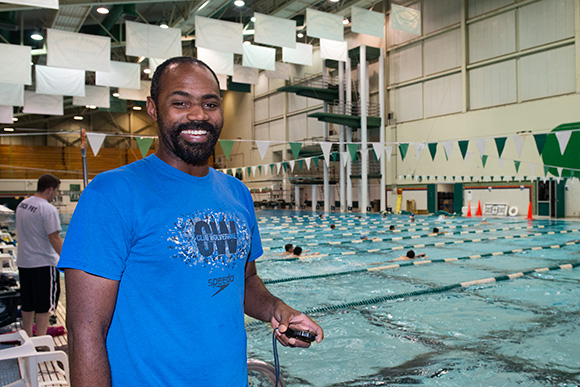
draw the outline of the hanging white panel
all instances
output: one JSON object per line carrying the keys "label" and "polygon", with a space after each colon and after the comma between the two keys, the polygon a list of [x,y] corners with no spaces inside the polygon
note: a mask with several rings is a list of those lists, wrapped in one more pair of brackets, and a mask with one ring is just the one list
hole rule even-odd
{"label": "hanging white panel", "polygon": [[126,54],[133,56],[143,56],[151,58],[170,58],[182,55],[181,36],[181,30],[176,28],[162,28],[156,25],[150,25],[136,22],[126,21]]}
{"label": "hanging white panel", "polygon": [[461,112],[462,108],[462,75],[459,73],[424,82],[424,113],[425,117],[431,117],[454,113]]}
{"label": "hanging white panel", "polygon": [[243,24],[211,19],[199,16],[195,16],[196,38],[196,47],[200,47],[232,53],[243,54]]}
{"label": "hanging white panel", "polygon": [[151,71],[149,75],[149,78],[152,78],[158,66],[162,64],[166,59],[152,58],[148,58],[149,68]]}
{"label": "hanging white panel", "polygon": [[5,83],[10,83],[27,85],[31,85],[31,46],[24,46],[8,44],[0,44],[0,70],[0,82]]}
{"label": "hanging white panel", "polygon": [[243,44],[243,57],[242,62],[243,66],[247,67],[251,67],[260,69],[275,71],[275,64],[276,50],[273,48],[264,47],[253,45]]}
{"label": "hanging white panel", "polygon": [[514,52],[516,48],[515,11],[511,11],[486,19],[468,25],[469,47],[469,55],[470,63],[473,63],[490,58],[495,57]]}
{"label": "hanging white panel", "polygon": [[266,15],[259,13],[253,13],[256,19],[254,23],[255,29],[254,41],[257,43],[265,44],[278,47],[286,47],[295,48],[296,44],[296,21]]}
{"label": "hanging white panel", "polygon": [[275,71],[265,71],[265,75],[267,78],[274,79],[278,79],[289,80],[290,76],[290,65],[282,62],[276,62],[275,65]]}
{"label": "hanging white panel", "polygon": [[110,71],[110,38],[107,37],[63,31],[52,29],[47,29],[47,65],[54,67],[69,68],[90,71]]}
{"label": "hanging white panel", "polygon": [[318,38],[323,38],[340,41],[344,41],[344,25],[342,24],[344,17],[340,15],[332,14],[315,10],[308,7],[306,11],[307,34],[308,36]]}
{"label": "hanging white panel", "polygon": [[141,80],[141,89],[135,89],[119,88],[119,96],[118,98],[127,100],[140,101],[147,101],[147,97],[150,95],[151,81]]}
{"label": "hanging white panel", "polygon": [[227,90],[227,84],[228,76],[224,74],[218,74],[216,73],[217,78],[218,78],[220,89],[221,90]]}
{"label": "hanging white panel", "polygon": [[527,56],[521,57],[520,62],[519,73],[520,95],[522,100],[528,100],[546,97],[556,95],[575,92],[575,50],[573,45],[564,47]]}
{"label": "hanging white panel", "polygon": [[40,94],[30,91],[24,91],[24,106],[22,112],[30,114],[59,115],[63,115],[63,96],[55,95]]}
{"label": "hanging white panel", "polygon": [[46,8],[58,10],[59,8],[59,4],[58,0],[3,0],[4,3],[17,4],[21,5],[25,5],[33,7]]}
{"label": "hanging white panel", "polygon": [[[392,16],[388,18],[388,26],[387,24],[388,32],[388,46],[397,45],[416,38],[418,36],[412,33],[393,28],[394,21]],[[416,3],[412,4],[408,7],[414,9],[420,12],[421,2]]]}
{"label": "hanging white panel", "polygon": [[421,35],[421,11],[414,9],[392,4],[391,7],[391,18],[392,28],[410,33],[416,35]]}
{"label": "hanging white panel", "polygon": [[234,74],[231,81],[238,83],[251,84],[257,84],[259,76],[259,70],[255,68],[251,68],[239,65],[234,65]]}
{"label": "hanging white panel", "polygon": [[197,59],[201,60],[206,64],[216,73],[228,75],[234,75],[234,57],[233,53],[219,51],[198,47],[197,52]]}
{"label": "hanging white panel", "polygon": [[520,49],[525,49],[560,40],[574,36],[574,30],[575,26],[574,17],[574,0],[544,0],[521,7],[518,14],[519,20],[518,25],[519,31],[518,35],[520,43]]}
{"label": "hanging white panel", "polygon": [[9,106],[23,106],[24,102],[24,85],[16,84],[0,83],[0,105]]}
{"label": "hanging white panel", "polygon": [[471,109],[476,109],[516,102],[517,93],[516,76],[516,64],[515,60],[511,60],[476,69],[469,71],[470,99]]}
{"label": "hanging white panel", "polygon": [[351,30],[354,32],[373,36],[381,38],[384,38],[384,17],[383,13],[370,11],[356,6],[351,6]]}
{"label": "hanging white panel", "polygon": [[296,43],[296,48],[292,49],[293,48],[282,47],[282,60],[285,62],[302,65],[312,66],[312,45],[299,43]]}
{"label": "hanging white panel", "polygon": [[12,124],[13,122],[13,107],[11,106],[0,106],[0,123],[3,124]]}
{"label": "hanging white panel", "polygon": [[102,108],[110,108],[110,102],[109,87],[85,85],[85,97],[73,97],[73,101],[72,104],[78,106],[94,106]]}
{"label": "hanging white panel", "polygon": [[339,61],[346,62],[348,55],[348,49],[347,42],[341,42],[320,38],[320,55],[322,59],[330,59]]}
{"label": "hanging white panel", "polygon": [[124,62],[110,61],[110,72],[104,72],[96,71],[96,85],[102,86],[117,87],[136,89],[140,89],[141,86],[140,81],[140,74],[141,72],[139,64],[128,63]]}
{"label": "hanging white panel", "polygon": [[65,95],[70,96],[85,96],[85,71],[83,70],[58,68],[39,65],[35,65],[36,83],[36,92],[41,94]]}

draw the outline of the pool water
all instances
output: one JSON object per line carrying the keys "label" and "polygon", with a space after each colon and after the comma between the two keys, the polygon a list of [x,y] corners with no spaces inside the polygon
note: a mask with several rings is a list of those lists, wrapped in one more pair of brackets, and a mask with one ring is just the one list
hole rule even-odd
{"label": "pool water", "polygon": [[[276,211],[257,213],[266,252],[257,262],[258,272],[265,281],[315,275],[321,277],[268,284],[271,292],[299,310],[321,310],[310,315],[325,329],[325,341],[308,349],[278,347],[282,375],[287,386],[390,386],[416,384],[431,386],[570,386],[580,384],[580,268],[545,271],[510,280],[400,298],[366,305],[361,302],[379,297],[440,288],[447,285],[580,261],[580,244],[564,245],[580,238],[580,222],[528,220],[510,218],[490,219],[483,225],[478,218],[460,218],[437,221],[435,217],[417,216],[412,224],[406,216],[354,215],[325,215],[324,220],[313,214]],[[271,331],[265,324],[249,323],[248,328],[248,357],[273,363]],[[369,272],[361,270],[404,254],[409,249],[427,253],[430,259],[469,257],[473,259],[412,265],[404,261],[400,267]],[[284,243],[291,243],[320,252],[322,256],[295,260],[279,259]],[[480,254],[506,252],[530,247],[544,248],[478,258]],[[360,233],[385,239],[381,241],[360,240]],[[427,236],[433,227],[450,233],[436,236]],[[387,232],[389,224],[396,224],[397,233]],[[336,230],[330,230],[329,223],[337,224]],[[351,271],[355,273],[343,275],[332,274]]]}

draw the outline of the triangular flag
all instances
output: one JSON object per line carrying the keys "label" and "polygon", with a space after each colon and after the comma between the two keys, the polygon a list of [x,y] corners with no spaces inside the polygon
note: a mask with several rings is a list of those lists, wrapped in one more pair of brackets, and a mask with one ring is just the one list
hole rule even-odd
{"label": "triangular flag", "polygon": [[274,164],[270,164],[270,170],[272,174],[274,173],[273,168],[274,168]]}
{"label": "triangular flag", "polygon": [[252,174],[251,173],[251,167],[247,167],[246,170],[247,171],[246,174],[249,178]]}
{"label": "triangular flag", "polygon": [[402,161],[405,157],[408,150],[409,144],[407,143],[403,143],[399,144],[399,149]]}
{"label": "triangular flag", "polygon": [[318,168],[318,166],[319,156],[316,156],[312,157],[312,158],[315,164],[315,167]]}
{"label": "triangular flag", "polygon": [[257,168],[256,166],[252,166],[251,169],[251,174],[252,176],[256,176],[256,168]]}
{"label": "triangular flag", "polygon": [[507,138],[508,137],[499,137],[494,139],[496,144],[498,154],[498,158],[499,156],[501,158],[505,145]]}
{"label": "triangular flag", "polygon": [[538,151],[539,155],[541,155],[542,154],[545,143],[546,142],[547,134],[535,134],[534,137]]}
{"label": "triangular flag", "polygon": [[521,154],[523,147],[525,138],[523,136],[519,135],[515,135],[513,138],[516,149],[519,158],[521,155]]}
{"label": "triangular flag", "polygon": [[515,162],[514,160],[515,171],[516,169],[516,175],[519,171],[519,169],[521,162],[516,160]]}
{"label": "triangular flag", "polygon": [[462,141],[458,141],[458,145],[460,149],[463,159],[465,159],[465,157],[469,143],[469,141],[468,140],[464,140]]}
{"label": "triangular flag", "polygon": [[425,143],[421,142],[422,143],[417,143],[415,144],[416,154],[417,161],[419,161],[422,150],[425,149],[426,145]]}
{"label": "triangular flag", "polygon": [[387,161],[390,162],[392,153],[392,146],[389,146],[385,148],[387,156]]}
{"label": "triangular flag", "polygon": [[562,177],[562,173],[563,169],[562,167],[557,167],[558,175],[559,179],[560,178]]}
{"label": "triangular flag", "polygon": [[220,138],[219,142],[224,152],[225,157],[229,160],[229,157],[231,153],[234,144],[234,140],[221,140]]}
{"label": "triangular flag", "polygon": [[445,150],[446,154],[446,158],[449,159],[450,156],[452,151],[453,146],[453,142],[449,141],[447,141],[441,143]]}
{"label": "triangular flag", "polygon": [[295,162],[295,160],[289,160],[288,162],[290,166],[292,172],[294,170]]}
{"label": "triangular flag", "polygon": [[349,159],[350,160],[349,156],[349,152],[348,151],[344,151],[343,153],[342,151],[341,159],[343,167],[346,167],[348,163]]}
{"label": "triangular flag", "polygon": [[263,160],[269,147],[270,141],[255,141],[256,144],[260,155],[262,160]]}
{"label": "triangular flag", "polygon": [[281,173],[280,172],[281,166],[282,165],[281,162],[277,162],[276,164],[277,170],[277,174]]}
{"label": "triangular flag", "polygon": [[91,148],[94,154],[96,157],[106,137],[106,134],[98,133],[93,133],[87,132],[86,135],[87,138]]}
{"label": "triangular flag", "polygon": [[437,149],[437,143],[429,143],[428,146],[429,151],[432,158],[432,161],[434,161],[436,155]]}
{"label": "triangular flag", "polygon": [[311,162],[311,158],[308,158],[304,159],[307,169],[310,170]]}
{"label": "triangular flag", "polygon": [[288,168],[288,163],[286,162],[282,162],[282,165],[284,169],[284,172],[286,172]]}
{"label": "triangular flag", "polygon": [[559,132],[555,132],[559,145],[561,154],[563,155],[564,154],[570,138],[572,131],[557,131]]}
{"label": "triangular flag", "polygon": [[301,171],[302,170],[303,162],[305,160],[301,159],[299,160],[298,161],[299,171]]}
{"label": "triangular flag", "polygon": [[356,163],[357,158],[358,144],[354,143],[348,143],[347,146],[347,148],[349,152],[353,163]]}
{"label": "triangular flag", "polygon": [[380,143],[372,143],[373,148],[377,161],[382,159],[381,158],[381,157],[384,152],[384,144]]}
{"label": "triangular flag", "polygon": [[485,168],[488,157],[488,155],[483,155],[481,156],[482,164],[483,168]]}
{"label": "triangular flag", "polygon": [[544,165],[544,176],[548,177],[547,176],[550,168],[549,167]]}
{"label": "triangular flag", "polygon": [[477,148],[478,148],[481,157],[482,155],[483,157],[485,149],[487,141],[488,140],[484,138],[480,138],[475,140]]}
{"label": "triangular flag", "polygon": [[299,156],[300,151],[302,144],[303,143],[295,142],[290,142],[289,144],[291,148],[294,158],[295,159],[297,159]]}
{"label": "triangular flag", "polygon": [[149,137],[137,137],[134,139],[136,139],[138,146],[143,158],[145,158],[149,150],[154,139],[155,138]]}
{"label": "triangular flag", "polygon": [[[327,165],[328,166],[329,165],[330,157],[330,153],[332,145],[332,143],[330,142],[322,142],[319,144],[323,152],[324,158]],[[317,162],[316,165],[318,166]]]}
{"label": "triangular flag", "polygon": [[262,165],[259,165],[258,168],[260,174],[262,174]]}

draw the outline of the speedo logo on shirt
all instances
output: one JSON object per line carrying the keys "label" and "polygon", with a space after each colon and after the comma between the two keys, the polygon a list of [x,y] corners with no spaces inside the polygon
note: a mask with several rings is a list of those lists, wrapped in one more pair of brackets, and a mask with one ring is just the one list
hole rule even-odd
{"label": "speedo logo on shirt", "polygon": [[212,296],[212,297],[216,295],[225,289],[228,285],[234,281],[234,275],[229,275],[227,276],[214,278],[212,279],[208,279],[208,286],[213,288],[217,288],[217,290]]}
{"label": "speedo logo on shirt", "polygon": [[180,216],[168,231],[166,238],[169,244],[168,248],[173,251],[171,258],[178,259],[192,267],[208,268],[210,272],[216,269],[234,268],[239,261],[244,265],[250,250],[250,234],[247,224],[234,213],[208,210],[202,210],[193,214],[189,213]]}

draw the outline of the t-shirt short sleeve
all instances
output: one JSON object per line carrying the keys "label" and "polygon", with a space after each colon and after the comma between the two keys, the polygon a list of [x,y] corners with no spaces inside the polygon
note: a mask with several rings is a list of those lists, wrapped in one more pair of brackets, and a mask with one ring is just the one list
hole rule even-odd
{"label": "t-shirt short sleeve", "polygon": [[74,213],[65,238],[58,267],[60,269],[70,268],[82,270],[88,273],[114,280],[119,280],[122,275],[131,244],[131,227],[126,219],[130,219],[125,208],[119,208],[102,193],[89,187],[82,194]]}
{"label": "t-shirt short sleeve", "polygon": [[51,205],[48,205],[51,207],[46,208],[47,212],[46,216],[43,217],[44,223],[44,227],[47,235],[53,234],[53,233],[61,231],[60,218],[59,220],[58,210]]}

